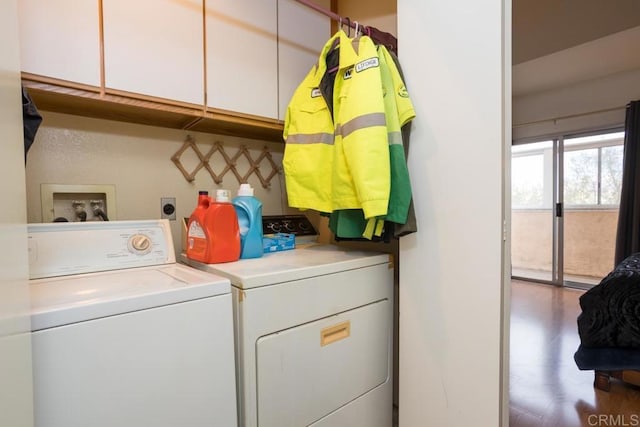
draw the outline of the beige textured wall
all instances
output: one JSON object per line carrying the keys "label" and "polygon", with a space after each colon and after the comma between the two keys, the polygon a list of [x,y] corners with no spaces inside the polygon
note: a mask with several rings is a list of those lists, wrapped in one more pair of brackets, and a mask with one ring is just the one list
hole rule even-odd
{"label": "beige textured wall", "polygon": [[[604,277],[613,267],[618,210],[566,210],[564,224],[564,273],[597,277]],[[551,240],[552,232],[552,214],[548,211],[514,211],[512,215],[512,267],[517,268],[522,268],[547,271],[551,271],[552,244]]]}
{"label": "beige textured wall", "polygon": [[[109,184],[115,187],[118,220],[151,219],[160,218],[160,197],[176,197],[177,218],[188,217],[195,208],[198,190],[207,190],[213,195],[218,188],[230,189],[234,196],[239,184],[235,177],[230,172],[226,174],[221,185],[216,184],[205,169],[201,169],[192,183],[187,182],[170,158],[181,147],[186,136],[190,133],[202,147],[202,152],[206,153],[205,143],[222,142],[231,157],[242,144],[250,148],[252,158],[257,158],[265,145],[269,146],[276,164],[281,167],[284,145],[254,140],[102,120],[45,112],[43,123],[39,130],[34,144],[29,152],[26,171],[27,179],[27,213],[29,222],[42,222],[40,186],[44,183],[63,184]],[[284,191],[284,175],[278,175],[271,182],[271,187],[265,190],[256,176],[252,174],[248,181],[255,188],[255,194],[263,203],[263,215],[289,214]],[[172,230],[176,250],[180,251],[182,231],[179,221],[172,221]],[[198,163],[195,155],[190,149],[183,158],[187,170],[191,171]],[[219,173],[225,166],[223,158],[217,153],[211,161],[214,172]],[[250,168],[248,162],[242,157],[237,163],[242,175]],[[262,174],[266,176],[271,169],[266,167]]]}

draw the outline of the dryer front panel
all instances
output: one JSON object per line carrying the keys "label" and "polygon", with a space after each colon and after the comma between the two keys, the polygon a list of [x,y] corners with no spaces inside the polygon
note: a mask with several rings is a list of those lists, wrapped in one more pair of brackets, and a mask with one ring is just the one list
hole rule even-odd
{"label": "dryer front panel", "polygon": [[262,337],[257,342],[257,370],[258,426],[265,427],[303,426],[313,423],[386,382],[389,377],[391,332],[390,327],[390,301],[385,299],[368,305]]}

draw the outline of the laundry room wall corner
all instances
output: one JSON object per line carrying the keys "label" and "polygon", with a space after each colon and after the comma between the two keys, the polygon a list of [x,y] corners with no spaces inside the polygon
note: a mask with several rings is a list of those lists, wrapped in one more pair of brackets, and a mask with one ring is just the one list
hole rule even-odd
{"label": "laundry room wall corner", "polygon": [[400,375],[399,416],[400,426],[437,425],[491,427],[499,426],[501,417],[503,297],[503,171],[505,103],[503,36],[505,13],[503,0],[443,2],[436,0],[398,0],[398,32],[399,48],[408,89],[416,111],[408,160],[419,232],[400,240]]}
{"label": "laundry room wall corner", "polygon": [[17,18],[17,0],[0,1],[0,98],[0,196],[2,203],[0,214],[0,426],[29,427],[33,425],[31,358],[31,346],[30,337],[27,247],[24,151],[20,83],[20,67]]}

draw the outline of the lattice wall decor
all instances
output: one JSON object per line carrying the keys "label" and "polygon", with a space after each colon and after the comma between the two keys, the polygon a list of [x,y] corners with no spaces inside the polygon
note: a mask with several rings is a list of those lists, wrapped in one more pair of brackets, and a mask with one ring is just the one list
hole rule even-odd
{"label": "lattice wall decor", "polygon": [[[239,147],[234,155],[230,157],[226,151],[223,143],[218,141],[211,145],[207,153],[203,154],[200,148],[197,144],[194,138],[188,135],[182,146],[171,158],[174,163],[188,182],[193,182],[197,173],[203,168],[207,170],[216,184],[221,184],[225,174],[231,171],[239,183],[247,183],[249,177],[254,174],[259,178],[263,187],[268,188],[273,177],[281,173],[282,168],[275,163],[267,146],[264,146],[259,156],[254,160],[251,155],[251,152],[243,145]],[[188,172],[180,160],[181,156],[190,148],[200,160],[192,172]],[[225,161],[225,167],[217,174],[213,169],[209,159],[218,151]],[[237,168],[237,161],[243,156],[246,158],[250,166],[247,172],[242,176]],[[261,172],[261,168],[265,160],[264,168],[269,167],[270,171],[266,176]]]}

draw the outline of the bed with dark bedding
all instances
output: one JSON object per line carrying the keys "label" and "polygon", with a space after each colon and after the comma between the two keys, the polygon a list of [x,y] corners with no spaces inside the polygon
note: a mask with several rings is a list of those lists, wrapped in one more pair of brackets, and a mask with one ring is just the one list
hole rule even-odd
{"label": "bed with dark bedding", "polygon": [[573,358],[580,370],[595,370],[595,386],[600,389],[609,391],[611,376],[640,386],[640,253],[635,253],[624,260],[598,284],[580,297],[580,304],[582,311],[577,320],[581,343]]}

